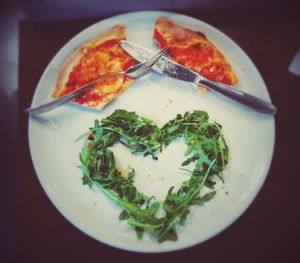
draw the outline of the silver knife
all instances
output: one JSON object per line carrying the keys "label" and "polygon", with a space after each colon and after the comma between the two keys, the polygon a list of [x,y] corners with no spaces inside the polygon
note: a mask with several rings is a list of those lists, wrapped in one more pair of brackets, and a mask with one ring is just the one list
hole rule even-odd
{"label": "silver knife", "polygon": [[[208,88],[216,91],[246,106],[252,109],[265,114],[274,115],[277,110],[273,104],[252,95],[246,93],[242,91],[221,83],[212,81],[193,71],[181,65],[170,59],[162,56],[153,68],[156,71],[160,73],[165,73],[171,77],[184,81],[202,85]],[[138,45],[132,42],[125,40],[121,40],[120,44],[123,49],[134,58],[140,62],[143,62],[147,60],[156,53],[155,52]]]}

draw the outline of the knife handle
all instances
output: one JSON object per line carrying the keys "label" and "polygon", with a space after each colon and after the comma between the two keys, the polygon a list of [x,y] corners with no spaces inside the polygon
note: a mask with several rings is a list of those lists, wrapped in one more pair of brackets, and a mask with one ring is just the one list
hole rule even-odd
{"label": "knife handle", "polygon": [[262,113],[270,115],[274,115],[277,111],[276,107],[273,104],[252,95],[246,93],[240,90],[238,90],[221,83],[212,81],[206,78],[202,77],[200,77],[196,82],[208,88],[216,91],[242,104],[252,109]]}

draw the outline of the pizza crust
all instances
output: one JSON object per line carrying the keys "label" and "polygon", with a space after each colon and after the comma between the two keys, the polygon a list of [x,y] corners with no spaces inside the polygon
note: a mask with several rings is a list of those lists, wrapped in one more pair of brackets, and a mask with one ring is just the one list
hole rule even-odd
{"label": "pizza crust", "polygon": [[[116,39],[121,40],[125,39],[125,25],[117,25],[104,32],[90,39],[86,42],[77,48],[65,61],[61,67],[58,73],[55,86],[55,89],[52,95],[53,98],[57,98],[65,94],[69,77],[73,70],[81,61],[89,49],[93,48],[102,44],[108,40]],[[108,93],[101,97],[101,100],[89,101],[83,104],[92,108],[100,109],[115,98],[118,94],[128,87],[129,84],[133,82],[133,79],[128,78],[124,76],[120,76],[118,82],[122,81],[120,89],[116,92],[111,94]],[[98,84],[92,88],[91,92],[96,92],[102,84]]]}
{"label": "pizza crust", "polygon": [[[188,45],[191,42],[196,41],[194,40],[199,41],[199,35],[203,40],[205,39],[206,41],[206,37],[203,33],[199,32],[196,32],[188,28],[187,28],[180,26],[165,18],[158,18],[155,23],[155,27],[161,34],[165,36],[166,40],[169,45],[180,45],[180,47],[184,47]],[[154,40],[159,44],[155,39]]]}

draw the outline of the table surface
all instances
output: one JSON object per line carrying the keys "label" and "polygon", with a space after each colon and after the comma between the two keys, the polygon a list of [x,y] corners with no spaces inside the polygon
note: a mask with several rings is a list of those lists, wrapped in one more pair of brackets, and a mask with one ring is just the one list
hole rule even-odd
{"label": "table surface", "polygon": [[299,172],[295,171],[297,154],[295,121],[299,120],[298,113],[300,78],[290,73],[287,68],[300,46],[300,22],[297,18],[287,19],[284,24],[277,21],[275,15],[267,20],[261,13],[256,22],[244,16],[233,16],[229,13],[223,13],[221,17],[214,13],[182,12],[207,22],[221,30],[235,41],[247,53],[259,70],[268,88],[273,102],[279,108],[276,118],[276,145],[272,163],[268,176],[260,192],[253,203],[237,221],[219,235],[201,244],[185,250],[161,254],[146,254],[129,252],[113,248],[94,240],[81,232],[66,220],[51,203],[43,191],[35,174],[29,151],[28,140],[28,117],[22,110],[29,106],[37,83],[47,65],[55,54],[69,39],[88,26],[103,18],[68,21],[62,21],[34,23],[27,20],[20,21],[19,57],[19,103],[18,178],[17,216],[17,242],[16,255],[19,262],[76,262],[105,259],[139,261],[143,262],[188,259],[197,259],[208,262],[275,262],[291,260],[297,252],[296,241],[299,237],[299,191],[298,186],[300,182]]}

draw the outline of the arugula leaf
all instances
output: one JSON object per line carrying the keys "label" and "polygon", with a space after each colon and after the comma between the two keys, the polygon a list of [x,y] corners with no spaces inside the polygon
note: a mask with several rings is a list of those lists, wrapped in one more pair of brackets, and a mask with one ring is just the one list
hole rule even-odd
{"label": "arugula leaf", "polygon": [[[134,112],[129,112],[125,110],[117,110],[109,116],[100,120],[95,120],[94,125],[88,132],[84,134],[86,138],[79,156],[83,175],[83,184],[98,187],[113,201],[123,209],[118,218],[122,220],[127,220],[128,224],[134,228],[139,239],[147,232],[155,237],[159,243],[167,240],[174,241],[178,239],[176,229],[178,225],[184,226],[192,205],[202,205],[213,198],[217,192],[213,190],[202,196],[200,194],[202,187],[213,189],[215,182],[212,175],[217,175],[222,179],[221,173],[226,167],[228,160],[228,148],[221,132],[222,127],[217,123],[210,123],[208,113],[201,111],[187,112],[183,115],[179,114],[160,128],[151,120],[139,116]],[[187,159],[183,162],[182,166],[193,164],[194,170],[181,169],[190,173],[190,179],[182,183],[178,191],[174,193],[174,187],[170,188],[165,200],[162,204],[154,199],[139,192],[134,185],[135,170],[131,168],[121,171],[117,168],[114,154],[109,148],[117,142],[124,144],[135,154],[151,155],[153,159],[157,160],[157,154],[177,138],[183,138],[187,146],[186,155]],[[157,214],[161,208],[164,212],[164,216],[158,218]]]}

